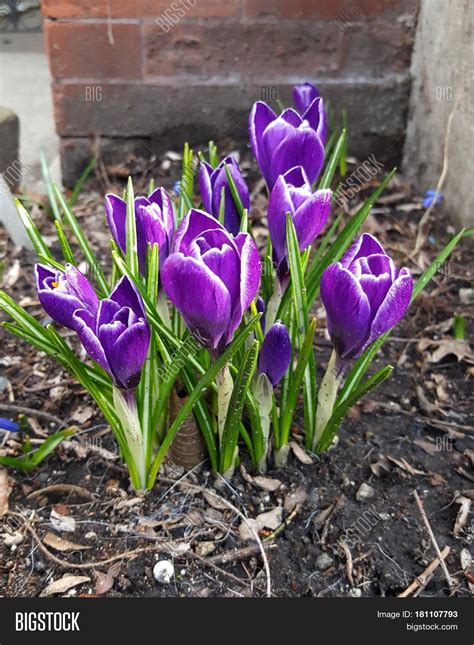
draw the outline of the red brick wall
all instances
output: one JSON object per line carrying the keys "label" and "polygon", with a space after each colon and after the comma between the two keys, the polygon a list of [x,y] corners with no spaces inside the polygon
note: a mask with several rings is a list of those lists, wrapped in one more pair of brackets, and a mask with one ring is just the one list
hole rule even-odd
{"label": "red brick wall", "polygon": [[112,163],[118,163],[130,153],[148,155],[170,146],[181,146],[185,139],[197,144],[211,138],[246,136],[247,114],[253,101],[267,97],[289,102],[293,83],[306,80],[314,81],[323,91],[338,114],[343,107],[349,111],[352,150],[360,156],[374,152],[396,159],[401,149],[409,91],[409,69],[418,0],[174,0],[82,0],[42,0],[46,39],[52,74],[57,129],[62,139],[63,172],[69,184],[96,150]]}

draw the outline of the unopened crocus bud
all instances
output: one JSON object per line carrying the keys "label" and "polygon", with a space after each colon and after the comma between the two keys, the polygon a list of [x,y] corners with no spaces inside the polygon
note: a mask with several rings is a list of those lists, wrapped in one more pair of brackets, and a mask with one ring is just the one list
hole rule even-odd
{"label": "unopened crocus bud", "polygon": [[264,338],[260,351],[258,367],[260,373],[267,376],[273,387],[277,386],[287,371],[291,361],[291,343],[288,330],[281,320],[277,320],[269,329]]}
{"label": "unopened crocus bud", "polygon": [[316,87],[307,82],[295,86],[293,90],[293,97],[296,109],[304,121],[305,119],[317,133],[324,145],[326,143],[328,126],[327,125],[327,117],[324,106],[324,101]]}

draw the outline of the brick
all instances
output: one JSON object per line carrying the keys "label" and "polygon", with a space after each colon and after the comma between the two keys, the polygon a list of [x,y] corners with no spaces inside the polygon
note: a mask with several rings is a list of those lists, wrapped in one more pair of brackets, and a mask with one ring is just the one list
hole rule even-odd
{"label": "brick", "polygon": [[336,19],[347,21],[361,20],[365,18],[380,15],[399,15],[406,12],[415,14],[420,0],[244,0],[244,15],[250,18],[273,16],[279,18],[303,18]]}
{"label": "brick", "polygon": [[343,33],[341,53],[341,66],[346,75],[377,75],[381,76],[387,73],[402,73],[409,69],[413,44],[414,28],[401,22],[392,22],[377,20],[369,22],[363,30],[356,26],[348,26]]}
{"label": "brick", "polygon": [[51,71],[54,78],[59,79],[65,78],[72,79],[103,79],[107,78],[128,79],[141,78],[141,42],[138,24],[112,24],[113,45],[110,41],[106,24],[47,22],[45,30],[46,44],[49,55]]}
{"label": "brick", "polygon": [[108,0],[83,0],[79,2],[72,0],[42,0],[42,12],[45,17],[56,19],[71,18],[108,18],[110,13],[110,18],[158,18],[163,14],[174,22],[176,16],[179,19],[185,16],[192,18],[232,17],[239,16],[241,12],[242,0]]}
{"label": "brick", "polygon": [[339,67],[341,33],[335,28],[329,29],[322,23],[315,21],[298,22],[258,23],[254,22],[236,25],[227,22],[209,21],[205,24],[183,21],[166,33],[155,24],[149,23],[144,26],[144,77],[184,75],[209,76],[220,74],[234,75],[239,73],[257,77],[261,76],[263,71],[268,75],[273,71],[277,75],[296,75],[305,77],[319,72],[329,74],[336,72]]}

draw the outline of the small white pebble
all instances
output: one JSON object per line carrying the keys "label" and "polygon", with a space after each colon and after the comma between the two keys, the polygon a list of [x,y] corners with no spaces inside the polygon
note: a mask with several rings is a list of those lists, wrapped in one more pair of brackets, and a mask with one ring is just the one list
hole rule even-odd
{"label": "small white pebble", "polygon": [[357,588],[353,588],[349,591],[349,595],[352,597],[357,598],[361,597],[362,593],[361,589]]}
{"label": "small white pebble", "polygon": [[155,580],[161,584],[169,584],[174,574],[174,567],[171,561],[167,560],[161,560],[156,563],[153,569],[153,576]]}

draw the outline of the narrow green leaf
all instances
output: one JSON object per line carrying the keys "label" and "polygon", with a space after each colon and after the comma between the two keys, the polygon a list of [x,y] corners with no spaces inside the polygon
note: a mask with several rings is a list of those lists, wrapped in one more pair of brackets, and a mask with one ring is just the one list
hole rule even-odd
{"label": "narrow green leaf", "polygon": [[58,186],[53,182],[53,187],[57,200],[72,231],[83,253],[91,271],[97,281],[102,297],[106,297],[109,292],[109,287],[104,275],[86,238],[78,222],[69,206],[66,202]]}
{"label": "narrow green leaf", "polygon": [[242,412],[246,395],[251,383],[256,367],[260,344],[255,339],[247,351],[242,365],[233,388],[224,427],[221,445],[220,471],[223,473],[233,466],[241,422]]}
{"label": "narrow green leaf", "polygon": [[315,450],[319,453],[323,452],[330,447],[337,433],[342,420],[348,411],[358,400],[389,378],[393,370],[393,366],[387,365],[372,376],[348,398],[340,404],[336,405],[333,413],[322,434]]}
{"label": "narrow green leaf", "polygon": [[63,228],[60,220],[55,220],[55,225],[57,232],[59,241],[61,246],[62,252],[65,262],[76,265],[73,252],[68,241]]}
{"label": "narrow green leaf", "polygon": [[37,227],[33,221],[30,215],[19,200],[15,200],[18,213],[23,224],[37,254],[42,255],[46,258],[53,258],[48,246],[41,235]]}
{"label": "narrow green leaf", "polygon": [[236,185],[229,168],[228,164],[224,164],[226,175],[230,190],[233,200],[238,212],[240,219],[242,219],[243,215],[244,207],[240,198]]}
{"label": "narrow green leaf", "polygon": [[214,379],[221,368],[230,361],[232,357],[253,331],[255,327],[259,322],[259,318],[255,317],[239,332],[232,342],[217,359],[206,373],[199,381],[188,399],[179,412],[169,430],[156,455],[149,473],[148,482],[148,488],[152,487],[156,478],[159,468],[171,443],[184,420],[202,394]]}
{"label": "narrow green leaf", "polygon": [[130,269],[133,276],[138,277],[139,275],[139,270],[137,242],[136,222],[133,183],[131,177],[128,178],[126,197],[126,262]]}
{"label": "narrow green leaf", "polygon": [[86,166],[78,179],[75,184],[71,195],[68,200],[68,204],[71,209],[73,208],[77,200],[79,194],[84,184],[95,166],[97,162],[97,158],[92,158]]}
{"label": "narrow green leaf", "polygon": [[61,220],[61,217],[52,181],[50,176],[49,169],[43,147],[39,151],[41,171],[43,180],[47,193],[52,212],[55,220]]}
{"label": "narrow green leaf", "polygon": [[322,177],[317,184],[317,189],[325,189],[330,187],[333,178],[341,157],[344,154],[346,137],[346,130],[343,129],[338,139]]}

